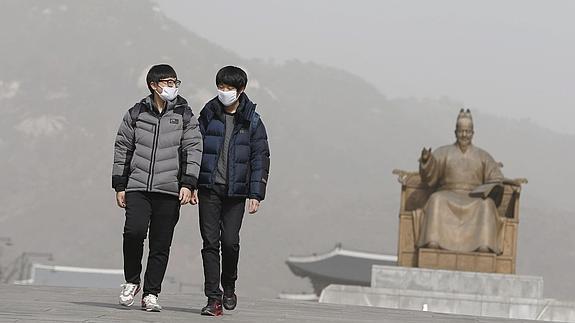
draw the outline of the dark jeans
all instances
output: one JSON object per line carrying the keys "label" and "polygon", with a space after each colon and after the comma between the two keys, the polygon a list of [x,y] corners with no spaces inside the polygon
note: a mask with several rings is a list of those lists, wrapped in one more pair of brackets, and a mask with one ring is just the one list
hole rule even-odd
{"label": "dark jeans", "polygon": [[203,240],[202,255],[205,281],[204,288],[205,295],[210,298],[219,298],[223,295],[220,286],[220,243],[221,245],[221,284],[225,292],[233,292],[235,288],[240,247],[239,242],[239,232],[241,227],[245,206],[245,198],[233,198],[227,196],[226,186],[216,184],[213,189],[200,189],[198,194],[199,200],[199,218],[201,235]]}
{"label": "dark jeans", "polygon": [[161,286],[167,266],[171,244],[175,226],[179,218],[180,203],[178,197],[166,194],[136,191],[126,193],[126,215],[123,238],[124,272],[126,282],[140,284],[144,243],[149,227],[149,255],[144,280],[143,295],[153,294],[157,296],[161,290]]}

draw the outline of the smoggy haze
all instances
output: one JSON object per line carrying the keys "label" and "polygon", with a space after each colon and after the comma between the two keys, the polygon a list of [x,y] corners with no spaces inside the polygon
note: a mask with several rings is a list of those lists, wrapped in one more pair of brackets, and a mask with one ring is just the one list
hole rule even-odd
{"label": "smoggy haze", "polygon": [[247,58],[271,59],[279,62],[290,59],[308,60],[344,69],[360,76],[376,86],[387,97],[449,97],[465,104],[473,109],[504,117],[530,119],[540,125],[565,133],[575,134],[575,127],[570,123],[575,117],[575,66],[573,60],[575,50],[575,1],[520,1],[392,0],[333,1],[325,0],[302,1],[250,0],[239,3],[234,1],[197,1],[157,0],[162,11],[196,33]]}

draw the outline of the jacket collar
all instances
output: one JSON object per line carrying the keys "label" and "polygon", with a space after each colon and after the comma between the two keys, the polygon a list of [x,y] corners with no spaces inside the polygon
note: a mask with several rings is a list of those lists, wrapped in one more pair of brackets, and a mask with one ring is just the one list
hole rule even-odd
{"label": "jacket collar", "polygon": [[[179,106],[186,105],[188,105],[187,101],[182,97],[178,95],[175,99],[171,101],[167,101],[167,103],[165,111],[173,110],[175,108]],[[145,105],[149,111],[157,114],[158,112],[153,102],[153,95],[151,94],[143,99],[139,102]]]}
{"label": "jacket collar", "polygon": [[[244,92],[240,93],[239,101],[240,103],[237,110],[235,114],[236,121],[249,124],[251,121],[256,108],[256,104],[252,102]],[[223,122],[225,121],[224,112],[224,106],[219,100],[217,96],[207,102],[202,110],[200,116],[205,118],[208,123],[215,118]]]}

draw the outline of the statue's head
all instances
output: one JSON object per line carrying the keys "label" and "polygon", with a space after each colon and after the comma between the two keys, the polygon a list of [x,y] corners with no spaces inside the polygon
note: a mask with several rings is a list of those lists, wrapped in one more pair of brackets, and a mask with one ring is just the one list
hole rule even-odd
{"label": "statue's head", "polygon": [[457,139],[457,144],[462,148],[466,148],[471,144],[474,133],[473,126],[473,122],[471,114],[469,109],[465,110],[461,109],[457,118],[455,134]]}

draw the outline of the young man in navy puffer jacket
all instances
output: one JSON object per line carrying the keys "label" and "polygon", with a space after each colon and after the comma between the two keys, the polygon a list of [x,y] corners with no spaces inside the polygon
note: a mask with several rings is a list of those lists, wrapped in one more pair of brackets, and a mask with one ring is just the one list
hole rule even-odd
{"label": "young man in navy puffer jacket", "polygon": [[[247,75],[242,69],[232,66],[225,66],[216,75],[217,96],[208,102],[200,113],[199,122],[202,135],[204,148],[198,183],[199,213],[200,229],[203,241],[202,255],[205,281],[204,290],[209,302],[202,310],[201,315],[222,316],[222,304],[225,309],[232,310],[236,307],[237,299],[235,292],[239,254],[239,234],[247,198],[249,214],[256,213],[265,196],[270,164],[270,155],[266,130],[259,114],[255,112],[256,106],[244,92],[247,84]],[[220,244],[221,248],[221,272],[220,269]]]}

